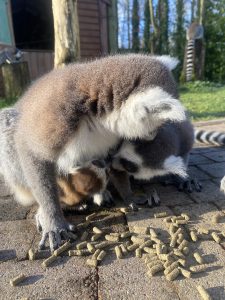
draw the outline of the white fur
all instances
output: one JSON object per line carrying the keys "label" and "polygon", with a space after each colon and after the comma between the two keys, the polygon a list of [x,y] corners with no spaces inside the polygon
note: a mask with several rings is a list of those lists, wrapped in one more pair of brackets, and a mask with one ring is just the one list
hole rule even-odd
{"label": "white fur", "polygon": [[36,203],[36,201],[33,196],[30,190],[27,189],[21,186],[15,186],[11,187],[13,193],[16,201],[18,201],[21,205],[26,206],[30,206]]}
{"label": "white fur", "polygon": [[177,58],[169,56],[170,55],[163,55],[161,56],[153,56],[152,58],[157,60],[159,61],[167,67],[170,71],[176,68],[179,63],[179,60]]}
{"label": "white fur", "polygon": [[[129,96],[127,100],[123,103],[119,109],[115,110],[111,113],[105,117],[101,119],[103,126],[108,130],[116,133],[120,136],[126,138],[144,138],[149,137],[149,134],[154,131],[166,121],[170,121],[169,120],[178,122],[186,119],[185,114],[184,108],[181,103],[159,87],[155,87],[153,88],[149,88],[144,91],[133,94]],[[162,105],[168,105],[172,108],[169,110],[164,110]]]}
{"label": "white fur", "polygon": [[96,205],[101,206],[104,200],[103,195],[104,194],[95,194],[93,197],[93,201]]}

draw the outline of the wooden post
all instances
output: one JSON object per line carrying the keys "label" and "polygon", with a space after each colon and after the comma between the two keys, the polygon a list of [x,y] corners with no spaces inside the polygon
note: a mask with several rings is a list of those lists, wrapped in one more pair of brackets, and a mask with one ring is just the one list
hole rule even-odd
{"label": "wooden post", "polygon": [[108,6],[108,23],[109,41],[109,49],[110,53],[116,53],[118,50],[118,23],[117,4],[117,0],[113,0],[115,1],[111,1],[111,5]]}
{"label": "wooden post", "polygon": [[7,99],[15,100],[17,98],[24,92],[25,88],[29,85],[30,81],[30,76],[27,62],[18,62],[20,63],[8,64],[4,64],[0,67],[2,80],[3,92],[3,96]]}

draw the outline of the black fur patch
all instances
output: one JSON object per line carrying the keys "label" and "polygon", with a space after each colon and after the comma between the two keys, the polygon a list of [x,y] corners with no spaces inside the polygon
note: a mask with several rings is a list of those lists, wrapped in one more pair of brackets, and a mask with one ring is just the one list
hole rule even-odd
{"label": "black fur patch", "polygon": [[139,169],[137,165],[134,163],[123,158],[121,158],[120,161],[120,163],[126,171],[130,173],[134,173],[138,172],[138,168]]}

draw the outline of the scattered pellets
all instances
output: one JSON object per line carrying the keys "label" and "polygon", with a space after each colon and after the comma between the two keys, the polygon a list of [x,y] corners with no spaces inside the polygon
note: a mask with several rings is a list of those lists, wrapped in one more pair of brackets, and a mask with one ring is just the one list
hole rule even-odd
{"label": "scattered pellets", "polygon": [[165,275],[166,275],[172,272],[173,270],[178,268],[179,264],[176,260],[174,263],[173,263],[165,269],[164,274]]}
{"label": "scattered pellets", "polygon": [[112,236],[119,237],[120,237],[120,233],[114,232],[116,233],[113,232],[109,234]]}
{"label": "scattered pellets", "polygon": [[97,257],[98,262],[99,261],[103,260],[103,259],[106,255],[106,251],[102,250]]}
{"label": "scattered pellets", "polygon": [[149,227],[144,227],[135,226],[134,225],[133,230],[134,233],[143,234],[148,234],[149,232]]}
{"label": "scattered pellets", "polygon": [[151,254],[152,253],[156,253],[156,250],[148,247],[144,247],[143,250],[147,253]]}
{"label": "scattered pellets", "polygon": [[108,241],[117,242],[119,241],[119,237],[109,235],[105,235],[105,239]]}
{"label": "scattered pellets", "polygon": [[71,250],[68,252],[69,256],[82,256],[89,255],[90,253],[88,249],[83,249],[79,250]]}
{"label": "scattered pellets", "polygon": [[199,264],[203,264],[204,262],[203,258],[201,256],[198,252],[195,252],[193,255],[195,259]]}
{"label": "scattered pellets", "polygon": [[158,237],[157,234],[154,229],[150,228],[152,229],[149,229],[149,231],[151,238],[157,238]]}
{"label": "scattered pellets", "polygon": [[140,245],[144,243],[145,242],[145,238],[141,238],[136,236],[131,236],[131,241],[135,244],[139,244]]}
{"label": "scattered pellets", "polygon": [[157,255],[162,254],[162,245],[160,244],[156,244],[156,251]]}
{"label": "scattered pellets", "polygon": [[181,244],[181,243],[184,239],[184,237],[182,233],[178,234],[178,236],[177,243],[180,244]]}
{"label": "scattered pellets", "polygon": [[93,267],[97,267],[98,261],[94,259],[87,259],[86,264],[89,266]]}
{"label": "scattered pellets", "polygon": [[158,256],[160,260],[167,261],[168,257],[168,254],[159,254]]}
{"label": "scattered pellets", "polygon": [[148,247],[152,245],[152,241],[150,240],[149,240],[145,241],[145,242],[141,244],[139,248],[142,249],[144,249],[144,247]]}
{"label": "scattered pellets", "polygon": [[185,220],[189,221],[190,220],[190,216],[189,215],[185,213],[181,213],[181,215]]}
{"label": "scattered pellets", "polygon": [[157,264],[155,265],[151,268],[150,269],[147,273],[147,275],[151,277],[155,275],[157,273],[163,270],[164,270],[164,268],[162,264]]}
{"label": "scattered pellets", "polygon": [[153,253],[154,254],[149,254],[146,256],[144,261],[146,264],[152,261],[158,260],[158,259],[157,255]]}
{"label": "scattered pellets", "polygon": [[36,254],[35,252],[31,247],[28,252],[28,256],[29,260],[35,260]]}
{"label": "scattered pellets", "polygon": [[87,241],[84,241],[76,245],[76,248],[79,250],[87,247]]}
{"label": "scattered pellets", "polygon": [[186,263],[185,259],[178,259],[178,263],[184,267],[185,265],[186,267]]}
{"label": "scattered pellets", "polygon": [[216,243],[220,243],[221,242],[221,238],[219,236],[216,232],[212,232],[211,237],[212,235],[212,237]]}
{"label": "scattered pellets", "polygon": [[189,252],[189,248],[188,247],[184,247],[182,251],[184,254],[185,255],[187,255]]}
{"label": "scattered pellets", "polygon": [[[129,246],[128,245],[127,250],[131,252],[132,251],[136,250],[139,246],[138,244],[133,244]],[[145,251],[145,248],[144,249]]]}
{"label": "scattered pellets", "polygon": [[164,217],[163,222],[168,223],[172,222],[171,221],[171,216],[169,216],[165,218]]}
{"label": "scattered pellets", "polygon": [[184,247],[188,246],[188,241],[184,239],[180,245],[178,246],[178,250],[183,250]]}
{"label": "scattered pellets", "polygon": [[135,256],[141,258],[142,256],[142,250],[139,248],[138,247],[135,251]]}
{"label": "scattered pellets", "polygon": [[85,241],[86,240],[88,236],[88,232],[86,231],[84,231],[80,238],[81,241]]}
{"label": "scattered pellets", "polygon": [[106,247],[110,245],[109,241],[104,241],[100,243],[95,245],[95,249],[101,249]]}
{"label": "scattered pellets", "polygon": [[57,256],[67,250],[71,247],[71,243],[68,241],[65,243],[57,249],[54,251],[54,255]]}
{"label": "scattered pellets", "polygon": [[97,213],[93,213],[91,214],[86,217],[86,221],[90,221],[96,217],[97,215]]}
{"label": "scattered pellets", "polygon": [[207,228],[201,227],[199,228],[198,229],[198,233],[201,234],[207,234],[205,235],[209,234],[209,230]]}
{"label": "scattered pellets", "polygon": [[94,253],[95,252],[95,248],[94,245],[90,244],[92,243],[87,243],[87,248],[90,253]]}
{"label": "scattered pellets", "polygon": [[219,223],[219,218],[222,216],[220,215],[222,214],[219,213],[215,214],[212,218],[212,223],[215,224]]}
{"label": "scattered pellets", "polygon": [[156,213],[154,214],[154,218],[162,218],[167,217],[167,212],[162,212],[160,213]]}
{"label": "scattered pellets", "polygon": [[24,274],[20,274],[20,275],[10,280],[10,284],[11,286],[15,286],[27,278],[26,277]]}
{"label": "scattered pellets", "polygon": [[123,244],[120,245],[120,246],[122,253],[126,255],[127,253],[128,255],[128,252],[125,245]]}
{"label": "scattered pellets", "polygon": [[165,269],[168,268],[171,264],[175,262],[175,260],[170,261],[172,260],[169,261],[168,259],[164,264],[164,267]]}
{"label": "scattered pellets", "polygon": [[192,240],[192,241],[196,242],[198,239],[197,235],[194,231],[190,231],[190,236]]}
{"label": "scattered pellets", "polygon": [[124,207],[125,208],[120,208],[120,211],[123,213],[128,213],[129,211],[129,209]]}
{"label": "scattered pellets", "polygon": [[120,237],[122,238],[126,238],[131,236],[133,234],[129,231],[121,233]]}
{"label": "scattered pellets", "polygon": [[186,220],[178,220],[180,219],[176,220],[176,224],[180,225],[184,225],[188,223],[188,221]]}
{"label": "scattered pellets", "polygon": [[91,237],[91,241],[95,241],[99,239],[100,237],[101,239],[102,234],[95,234]]}
{"label": "scattered pellets", "polygon": [[45,267],[47,267],[52,263],[57,260],[57,256],[53,255],[51,256],[42,262],[42,266]]}
{"label": "scattered pellets", "polygon": [[151,240],[158,244],[159,244],[163,242],[159,239],[155,237],[152,237]]}
{"label": "scattered pellets", "polygon": [[76,229],[87,228],[89,226],[90,222],[91,221],[87,221],[83,223],[79,223],[76,227],[78,228]]}
{"label": "scattered pellets", "polygon": [[175,224],[170,224],[169,231],[170,235],[173,235],[176,231],[177,230],[176,226],[173,225]]}
{"label": "scattered pellets", "polygon": [[191,278],[191,272],[183,268],[179,267],[179,269],[182,275],[187,278]]}
{"label": "scattered pellets", "polygon": [[172,281],[176,279],[180,273],[180,270],[177,268],[175,268],[175,269],[166,275],[166,279],[169,281]]}
{"label": "scattered pellets", "polygon": [[117,259],[121,259],[122,257],[122,252],[120,247],[118,246],[117,246],[113,249],[115,249],[115,251]]}
{"label": "scattered pellets", "polygon": [[97,249],[92,256],[93,261],[94,260],[97,260],[97,258],[101,251],[100,249]]}
{"label": "scattered pellets", "polygon": [[173,252],[176,256],[183,258],[185,258],[184,254],[178,249],[174,249]]}
{"label": "scattered pellets", "polygon": [[150,270],[153,266],[158,265],[162,265],[162,263],[159,259],[155,259],[157,260],[152,261],[148,263],[147,262],[147,266]]}
{"label": "scattered pellets", "polygon": [[176,234],[175,233],[172,237],[170,244],[170,247],[175,247],[177,243],[178,235]]}
{"label": "scattered pellets", "polygon": [[94,229],[92,229],[94,233],[98,234],[102,234],[103,233],[102,230],[98,229],[100,228],[94,227],[92,228]]}
{"label": "scattered pellets", "polygon": [[206,290],[202,285],[198,285],[197,287],[196,285],[196,288],[201,296],[203,300],[212,300],[211,296],[209,294]]}
{"label": "scattered pellets", "polygon": [[208,267],[206,264],[202,264],[204,265],[191,266],[190,269],[191,272],[196,273],[204,272]]}
{"label": "scattered pellets", "polygon": [[69,256],[78,256],[78,251],[80,250],[69,250],[68,253]]}

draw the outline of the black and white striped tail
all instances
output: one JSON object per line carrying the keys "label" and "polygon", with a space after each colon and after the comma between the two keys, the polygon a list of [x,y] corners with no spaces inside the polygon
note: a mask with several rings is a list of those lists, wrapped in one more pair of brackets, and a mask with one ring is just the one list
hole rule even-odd
{"label": "black and white striped tail", "polygon": [[188,40],[187,48],[186,65],[186,80],[187,82],[192,80],[193,70],[193,64],[194,52],[195,40],[191,39],[192,40]]}
{"label": "black and white striped tail", "polygon": [[202,143],[207,144],[212,144],[221,146],[225,146],[225,132],[224,132],[206,131],[202,130],[195,129],[195,140]]}

